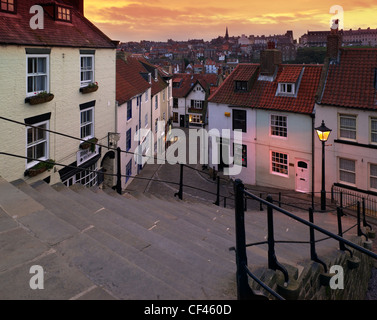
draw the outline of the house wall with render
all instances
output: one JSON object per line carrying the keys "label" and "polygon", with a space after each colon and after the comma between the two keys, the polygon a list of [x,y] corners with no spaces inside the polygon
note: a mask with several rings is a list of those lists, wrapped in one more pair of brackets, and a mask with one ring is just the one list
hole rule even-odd
{"label": "house wall with render", "polygon": [[[3,45],[0,49],[0,102],[1,116],[22,122],[27,118],[47,113],[51,113],[49,129],[79,138],[80,134],[80,105],[95,100],[95,117],[94,136],[98,138],[98,144],[107,145],[108,132],[115,132],[115,49],[95,49],[95,80],[99,86],[98,91],[86,94],[79,93],[80,85],[80,48],[53,47],[49,56],[49,91],[54,94],[54,99],[49,102],[32,106],[25,102],[26,94],[26,67],[27,60],[24,46]],[[62,168],[57,166],[49,172],[45,172],[33,178],[23,177],[26,169],[26,160],[1,156],[0,175],[9,181],[23,178],[31,182],[51,176],[51,183],[60,182],[60,177],[58,171]],[[0,130],[1,139],[0,148],[3,152],[8,152],[26,157],[26,130],[24,126],[1,121]],[[49,158],[53,159],[58,163],[69,165],[76,160],[76,154],[79,150],[80,141],[49,133]],[[103,147],[101,151],[102,157],[108,150]]]}

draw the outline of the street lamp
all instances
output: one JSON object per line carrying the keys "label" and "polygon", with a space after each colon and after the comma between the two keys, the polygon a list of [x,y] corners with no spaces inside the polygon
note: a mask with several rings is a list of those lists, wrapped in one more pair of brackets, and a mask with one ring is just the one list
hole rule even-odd
{"label": "street lamp", "polygon": [[322,119],[322,123],[320,127],[315,128],[316,131],[319,139],[322,143],[322,179],[321,198],[321,210],[326,210],[326,201],[325,180],[325,144],[332,130],[326,127],[324,122]]}

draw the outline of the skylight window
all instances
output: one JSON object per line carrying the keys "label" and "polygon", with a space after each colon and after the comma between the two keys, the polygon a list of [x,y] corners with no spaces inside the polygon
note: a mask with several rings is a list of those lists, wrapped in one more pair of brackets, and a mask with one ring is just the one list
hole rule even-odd
{"label": "skylight window", "polygon": [[14,13],[15,11],[15,0],[0,0],[0,11],[2,11]]}
{"label": "skylight window", "polygon": [[71,17],[71,10],[69,8],[61,7],[59,6],[57,9],[57,17],[59,20],[68,21],[70,22],[72,20]]}

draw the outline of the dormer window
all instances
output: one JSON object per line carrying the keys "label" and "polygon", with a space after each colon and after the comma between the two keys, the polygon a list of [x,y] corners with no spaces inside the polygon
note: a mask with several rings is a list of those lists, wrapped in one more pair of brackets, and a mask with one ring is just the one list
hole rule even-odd
{"label": "dormer window", "polygon": [[248,82],[246,81],[235,81],[235,91],[238,92],[247,92],[248,90]]}
{"label": "dormer window", "polygon": [[71,9],[59,6],[57,8],[57,19],[59,20],[71,22],[72,20],[71,13]]}
{"label": "dormer window", "polygon": [[279,93],[281,94],[294,95],[295,93],[295,84],[293,83],[279,83]]}
{"label": "dormer window", "polygon": [[15,0],[0,0],[0,11],[11,13],[15,13]]}

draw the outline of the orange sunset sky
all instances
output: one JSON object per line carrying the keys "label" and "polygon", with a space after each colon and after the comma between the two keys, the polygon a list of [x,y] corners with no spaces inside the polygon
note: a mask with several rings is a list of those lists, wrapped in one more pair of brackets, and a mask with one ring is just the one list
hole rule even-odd
{"label": "orange sunset sky", "polygon": [[224,34],[227,25],[230,36],[251,35],[259,35],[282,34],[289,30],[293,30],[294,38],[297,39],[309,30],[330,30],[330,21],[336,13],[330,13],[330,8],[335,5],[343,7],[343,29],[372,28],[377,28],[377,2],[373,0],[363,0],[357,1],[347,0],[339,2],[334,2],[322,0],[267,0],[263,1],[245,0],[191,0],[187,1],[173,0],[156,0],[152,1],[136,0],[116,0],[112,1],[96,0],[85,0],[85,15],[110,38],[124,42],[130,41],[151,40],[157,41],[199,39],[210,40]]}

